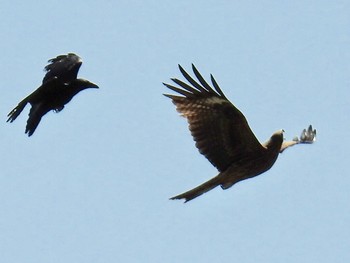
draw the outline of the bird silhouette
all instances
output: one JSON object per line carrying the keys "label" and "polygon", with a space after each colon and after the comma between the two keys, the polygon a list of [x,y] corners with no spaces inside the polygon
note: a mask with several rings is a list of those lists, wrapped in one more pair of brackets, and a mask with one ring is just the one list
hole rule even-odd
{"label": "bird silhouette", "polygon": [[224,189],[228,189],[236,183],[243,180],[256,176],[270,169],[277,159],[279,153],[291,146],[302,143],[311,143],[315,140],[316,130],[312,130],[311,124],[308,130],[304,130],[300,139],[286,142],[283,137],[283,130],[276,131],[267,142],[261,144],[254,135],[245,117],[240,110],[235,107],[226,97],[211,74],[211,81],[214,89],[207,83],[192,63],[192,68],[197,80],[193,78],[179,65],[180,71],[189,84],[175,78],[170,79],[180,87],[163,83],[167,88],[180,94],[181,96],[176,95],[164,94],[166,97],[170,98],[175,105],[178,112],[187,119],[189,125],[189,129],[195,141],[199,152],[205,156],[219,171],[218,175],[206,182],[193,189],[179,195],[173,197],[170,199],[185,199],[185,203],[205,193],[218,186]]}
{"label": "bird silhouette", "polygon": [[78,79],[77,76],[79,69],[82,63],[80,57],[73,53],[69,53],[66,55],[60,55],[55,58],[49,60],[49,64],[44,68],[47,72],[43,79],[42,85],[32,93],[22,100],[8,115],[7,122],[13,122],[20,114],[28,103],[32,105],[29,114],[26,127],[25,132],[29,137],[33,134],[40,122],[42,117],[48,112],[52,110],[59,113],[64,107],[76,94],[85,89],[92,88],[98,88],[97,85],[84,79]]}

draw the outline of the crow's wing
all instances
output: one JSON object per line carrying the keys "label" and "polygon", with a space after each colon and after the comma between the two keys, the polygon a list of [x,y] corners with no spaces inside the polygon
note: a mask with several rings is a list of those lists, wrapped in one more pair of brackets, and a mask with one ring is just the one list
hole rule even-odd
{"label": "crow's wing", "polygon": [[82,62],[81,58],[77,55],[73,53],[69,53],[66,55],[60,55],[55,58],[53,58],[48,61],[50,63],[43,69],[47,72],[43,79],[43,84],[48,81],[56,77],[61,81],[64,83],[68,83],[72,81],[77,78],[77,75]]}
{"label": "crow's wing", "polygon": [[27,122],[25,133],[29,135],[27,136],[31,136],[32,135],[39,124],[41,120],[42,116],[44,116],[50,109],[41,103],[40,104],[36,104],[32,105]]}

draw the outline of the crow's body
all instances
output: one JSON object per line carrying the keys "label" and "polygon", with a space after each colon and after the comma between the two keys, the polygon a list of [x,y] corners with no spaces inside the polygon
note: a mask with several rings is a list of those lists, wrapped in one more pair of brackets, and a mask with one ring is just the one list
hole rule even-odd
{"label": "crow's body", "polygon": [[70,53],[67,55],[61,55],[48,61],[52,63],[45,67],[47,73],[43,80],[43,84],[36,90],[21,101],[8,115],[8,122],[12,122],[17,118],[28,103],[32,106],[30,110],[25,132],[30,136],[32,135],[40,122],[41,118],[48,112],[51,110],[58,112],[62,110],[67,103],[78,93],[82,90],[89,88],[99,88],[95,84],[83,79],[76,79],[81,62],[80,58],[74,54]]}

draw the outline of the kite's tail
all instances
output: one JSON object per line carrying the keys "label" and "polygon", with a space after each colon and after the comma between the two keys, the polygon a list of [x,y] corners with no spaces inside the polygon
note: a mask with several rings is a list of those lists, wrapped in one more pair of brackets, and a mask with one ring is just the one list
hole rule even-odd
{"label": "kite's tail", "polygon": [[170,198],[171,200],[180,199],[185,199],[185,202],[187,202],[211,190],[220,185],[221,178],[219,174],[218,176],[217,176],[202,184],[194,188],[193,189],[179,195]]}

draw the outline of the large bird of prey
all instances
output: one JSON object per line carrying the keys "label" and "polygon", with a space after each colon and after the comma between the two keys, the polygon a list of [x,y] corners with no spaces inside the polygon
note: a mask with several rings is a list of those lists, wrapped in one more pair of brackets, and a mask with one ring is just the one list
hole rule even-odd
{"label": "large bird of prey", "polygon": [[250,128],[245,117],[225,96],[212,75],[211,80],[214,89],[206,82],[194,65],[191,65],[197,80],[193,79],[179,64],[179,69],[189,84],[175,78],[170,79],[180,87],[177,87],[163,83],[168,88],[178,93],[183,96],[164,94],[167,98],[168,96],[176,106],[178,112],[188,120],[189,128],[199,150],[218,170],[219,174],[213,178],[197,187],[182,194],[173,197],[170,199],[185,199],[185,202],[189,201],[220,185],[222,189],[228,189],[236,183],[243,180],[256,176],[270,169],[275,162],[280,152],[291,146],[301,143],[312,143],[316,137],[316,130],[313,130],[311,125],[302,132],[301,139],[297,138],[292,141],[284,141],[283,134],[283,130],[276,131],[267,142],[260,144]]}
{"label": "large bird of prey", "polygon": [[7,122],[12,122],[17,118],[28,103],[30,103],[31,107],[25,131],[28,136],[32,135],[40,122],[41,118],[48,112],[51,110],[57,112],[61,111],[64,107],[76,94],[85,89],[90,88],[98,88],[97,85],[84,79],[77,79],[77,75],[82,62],[81,58],[75,54],[69,53],[66,55],[60,55],[49,60],[49,64],[45,68],[46,74],[43,79],[42,84],[39,88],[25,98],[9,113]]}

